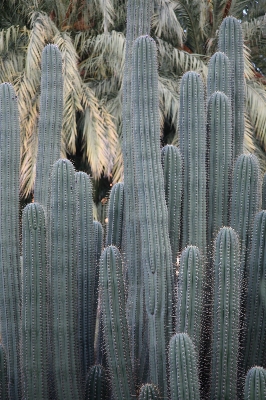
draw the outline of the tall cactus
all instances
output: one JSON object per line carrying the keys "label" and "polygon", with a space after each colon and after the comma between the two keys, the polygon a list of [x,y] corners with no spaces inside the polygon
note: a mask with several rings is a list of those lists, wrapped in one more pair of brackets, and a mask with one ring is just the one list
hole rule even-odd
{"label": "tall cactus", "polygon": [[81,399],[80,370],[78,344],[78,321],[77,306],[78,302],[77,293],[77,265],[75,225],[75,205],[76,205],[74,168],[69,160],[60,159],[53,166],[51,176],[50,226],[50,241],[49,245],[50,263],[50,277],[52,313],[51,318],[51,324],[54,367],[54,371],[56,386],[57,398],[61,400]]}
{"label": "tall cactus", "polygon": [[200,400],[199,384],[196,353],[192,341],[186,333],[177,333],[171,338],[169,348],[170,383],[171,400]]}
{"label": "tall cactus", "polygon": [[22,228],[23,246],[23,282],[22,305],[22,344],[23,380],[24,384],[23,391],[25,399],[37,399],[44,400],[48,398],[48,342],[47,331],[48,327],[47,314],[48,309],[47,304],[47,271],[46,248],[46,232],[44,211],[41,205],[34,203],[27,205],[23,212]]}
{"label": "tall cactus", "polygon": [[239,330],[240,302],[240,272],[239,249],[238,239],[236,234],[232,228],[223,227],[220,231],[217,236],[215,243],[214,264],[214,296],[213,319],[212,355],[211,374],[211,390],[210,397],[213,399],[237,399],[237,366],[239,342],[238,336]]}
{"label": "tall cactus", "polygon": [[122,241],[123,216],[124,210],[124,183],[116,183],[111,190],[108,207],[108,220],[106,240],[106,246],[113,245],[121,249]]}
{"label": "tall cactus", "polygon": [[216,52],[210,59],[208,66],[207,89],[207,102],[208,102],[212,94],[217,91],[222,92],[227,96],[231,103],[231,71],[229,58],[225,54],[221,52]]}
{"label": "tall cactus", "polygon": [[162,394],[166,397],[167,391],[166,366],[166,344],[172,332],[173,268],[168,226],[168,213],[165,199],[163,173],[161,164],[160,143],[160,135],[157,63],[155,42],[148,36],[141,36],[134,42],[132,76],[132,92],[134,147],[136,167],[136,181],[138,193],[138,217],[140,222],[141,250],[142,267],[144,272],[146,311],[148,316],[150,380],[157,385]]}
{"label": "tall cactus", "polygon": [[251,251],[249,259],[249,266],[247,291],[246,314],[246,329],[244,346],[244,366],[245,372],[251,367],[255,365],[266,365],[266,322],[264,317],[266,309],[266,255],[265,251],[266,243],[266,212],[264,210],[256,214],[253,230]]}
{"label": "tall cactus", "polygon": [[62,59],[61,54],[57,46],[49,43],[44,49],[42,53],[41,78],[41,88],[40,113],[38,139],[38,151],[36,167],[36,177],[34,191],[34,199],[41,204],[47,209],[49,196],[49,182],[51,169],[54,162],[60,158],[61,131],[62,125],[63,95],[62,64]]}
{"label": "tall cactus", "polygon": [[203,82],[199,74],[195,72],[186,72],[182,78],[180,89],[180,112],[179,119],[180,141],[180,148],[184,163],[183,170],[183,196],[182,219],[182,249],[188,245],[193,245],[198,246],[202,254],[206,255],[206,236],[207,232],[206,219],[206,136],[205,113],[205,106]]}
{"label": "tall cactus", "polygon": [[75,177],[76,205],[76,221],[77,243],[78,271],[78,297],[79,337],[79,342],[80,346],[82,371],[84,380],[90,367],[94,364],[94,342],[96,315],[96,311],[94,306],[95,298],[95,253],[93,214],[92,184],[88,175],[83,172],[76,172]]}
{"label": "tall cactus", "polygon": [[100,292],[104,333],[105,348],[110,372],[113,396],[116,400],[133,399],[134,395],[134,383],[132,380],[132,370],[130,357],[129,342],[126,316],[124,287],[122,269],[122,262],[120,254],[118,250],[115,246],[109,246],[102,252],[100,263]]}
{"label": "tall cactus", "polygon": [[180,151],[178,148],[172,145],[165,145],[162,150],[162,162],[164,177],[164,185],[166,200],[168,211],[168,219],[169,233],[172,252],[172,260],[174,268],[176,267],[177,263],[177,256],[179,252],[180,248],[181,215],[181,205],[182,183],[182,159]]}
{"label": "tall cactus", "polygon": [[231,70],[231,77],[230,84],[232,88],[231,98],[233,127],[233,148],[234,150],[233,159],[236,159],[239,155],[243,153],[244,129],[245,124],[244,121],[244,107],[245,93],[244,70],[243,41],[242,29],[239,21],[235,18],[230,16],[224,19],[219,30],[219,40],[218,45],[219,51],[224,52],[227,56],[229,58]]}
{"label": "tall cactus", "polygon": [[251,368],[246,375],[244,393],[244,400],[261,400],[266,399],[266,371],[263,367],[255,367]]}
{"label": "tall cactus", "polygon": [[232,143],[231,112],[229,98],[223,92],[216,92],[210,96],[208,104],[208,112],[207,116],[208,126],[208,169],[209,177],[208,188],[209,192],[208,201],[208,243],[210,244],[214,237],[222,226],[229,226],[230,203],[231,175],[232,151]]}
{"label": "tall cactus", "polygon": [[9,394],[11,400],[17,400],[21,398],[21,380],[20,375],[21,371],[19,346],[20,342],[21,291],[21,287],[20,276],[21,278],[19,251],[19,176],[20,154],[20,140],[17,98],[11,84],[7,83],[0,84],[0,194],[0,292],[0,316],[1,320],[0,324],[2,343],[6,351],[7,359]]}
{"label": "tall cactus", "polygon": [[245,270],[248,254],[250,247],[254,218],[259,206],[259,197],[258,193],[259,183],[259,164],[256,156],[249,154],[242,154],[237,158],[234,169],[232,189],[231,218],[231,226],[236,231],[239,236],[240,252],[241,265],[242,275],[245,274]]}
{"label": "tall cactus", "polygon": [[201,334],[201,318],[203,302],[202,303],[203,287],[202,283],[203,279],[203,261],[199,249],[195,246],[189,246],[182,251],[180,259],[180,264],[177,289],[177,300],[176,323],[176,333],[187,333],[195,345],[198,354],[199,354],[199,350]]}

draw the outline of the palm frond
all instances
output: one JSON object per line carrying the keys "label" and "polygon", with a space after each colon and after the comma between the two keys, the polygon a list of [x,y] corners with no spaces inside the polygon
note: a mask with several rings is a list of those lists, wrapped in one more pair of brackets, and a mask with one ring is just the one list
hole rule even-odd
{"label": "palm frond", "polygon": [[105,34],[107,34],[110,26],[113,25],[115,14],[114,6],[112,0],[99,0],[97,1],[93,1],[95,2],[95,6],[99,5],[100,8],[103,16],[103,20],[102,24],[104,31]]}
{"label": "palm frond", "polygon": [[250,117],[252,123],[256,131],[256,135],[259,139],[265,150],[266,148],[266,91],[264,86],[260,84],[255,80],[248,80],[246,86],[246,102]]}
{"label": "palm frond", "polygon": [[251,153],[256,155],[259,161],[260,169],[263,175],[266,171],[266,163],[265,152],[262,147],[258,140],[256,138],[254,132],[254,128],[251,122],[250,114],[247,111],[245,114],[245,126],[244,147],[244,152],[247,153]]}

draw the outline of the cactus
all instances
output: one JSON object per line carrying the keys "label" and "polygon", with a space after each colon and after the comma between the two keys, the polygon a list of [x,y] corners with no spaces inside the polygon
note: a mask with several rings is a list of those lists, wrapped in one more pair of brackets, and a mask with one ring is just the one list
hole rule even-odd
{"label": "cactus", "polygon": [[242,276],[245,275],[245,268],[247,261],[248,251],[250,250],[251,234],[255,215],[258,210],[259,202],[258,190],[259,178],[259,165],[256,156],[249,154],[241,154],[236,161],[234,169],[232,193],[231,220],[231,226],[239,234],[240,254]]}
{"label": "cactus", "polygon": [[233,159],[236,159],[239,155],[243,153],[243,145],[245,124],[244,121],[244,108],[245,92],[244,69],[243,42],[242,28],[240,23],[235,17],[225,17],[221,25],[219,31],[219,41],[218,45],[219,51],[224,52],[227,56],[229,58],[231,70],[231,77],[230,84],[232,88],[231,97],[233,128]]}
{"label": "cactus", "polygon": [[246,375],[244,393],[244,400],[262,400],[266,399],[266,370],[261,367],[255,367],[251,368]]}
{"label": "cactus", "polygon": [[86,383],[86,387],[85,396],[84,400],[104,400],[107,398],[106,383],[105,371],[101,365],[95,365],[91,367],[87,376]]}
{"label": "cactus", "polygon": [[195,345],[196,347],[197,354],[199,354],[199,349],[201,334],[201,324],[203,285],[202,286],[203,274],[203,264],[201,255],[199,249],[195,246],[189,246],[182,251],[180,259],[180,264],[177,289],[177,300],[176,323],[176,333],[187,333]]}
{"label": "cactus", "polygon": [[251,367],[255,365],[265,365],[266,361],[266,322],[264,317],[265,313],[266,297],[266,255],[265,251],[266,241],[266,211],[257,212],[254,222],[251,252],[249,260],[249,266],[247,291],[246,314],[246,326],[244,354],[244,366],[245,372]]}
{"label": "cactus", "polygon": [[8,381],[7,368],[7,364],[6,353],[2,344],[0,342],[0,396],[1,400],[9,400],[8,391]]}
{"label": "cactus", "polygon": [[177,333],[171,338],[169,348],[170,381],[170,388],[171,400],[200,400],[199,384],[196,354],[192,341],[186,333]]}
{"label": "cactus", "polygon": [[238,239],[236,234],[232,228],[224,227],[219,232],[215,241],[214,264],[214,296],[213,319],[212,352],[211,375],[211,388],[210,397],[213,399],[237,399],[237,365],[239,342],[238,335],[239,331],[240,297],[240,271],[239,248]]}
{"label": "cactus", "polygon": [[47,322],[47,283],[46,236],[45,217],[43,207],[36,203],[32,203],[24,207],[22,225],[23,249],[23,281],[22,304],[22,345],[23,379],[24,385],[23,390],[25,399],[35,399],[46,400],[48,397],[48,345],[47,331],[48,327]]}
{"label": "cactus", "polygon": [[0,85],[0,197],[0,266],[0,305],[1,309],[0,316],[1,320],[0,325],[2,343],[6,351],[7,360],[9,395],[11,400],[19,400],[21,397],[21,379],[20,374],[21,370],[19,345],[20,341],[21,289],[21,277],[19,251],[19,176],[20,154],[20,140],[17,98],[11,84],[5,83]]}
{"label": "cactus", "polygon": [[230,198],[231,178],[232,146],[231,112],[230,107],[230,103],[227,96],[221,92],[216,92],[210,96],[208,104],[208,112],[207,116],[208,124],[208,160],[209,176],[208,189],[209,193],[208,202],[208,244],[210,245],[213,239],[217,234],[221,227],[229,225]]}
{"label": "cactus", "polygon": [[180,112],[179,119],[180,141],[180,148],[183,159],[183,196],[182,219],[182,249],[188,245],[197,245],[204,256],[207,250],[206,245],[206,236],[207,232],[206,219],[206,163],[205,159],[206,149],[205,106],[203,84],[199,74],[192,72],[186,72],[182,78],[180,89]]}
{"label": "cactus", "polygon": [[149,355],[150,377],[151,381],[158,386],[161,393],[166,396],[167,389],[166,368],[166,357],[165,350],[166,344],[172,332],[172,310],[173,282],[172,257],[169,237],[167,208],[165,199],[163,173],[161,164],[160,143],[159,107],[158,98],[158,82],[156,52],[155,42],[149,36],[141,36],[134,42],[133,55],[132,80],[133,128],[135,146],[136,178],[138,202],[138,216],[140,224],[142,268],[144,272],[146,311],[148,316]]}
{"label": "cactus", "polygon": [[180,234],[181,212],[181,205],[182,183],[182,160],[180,151],[177,147],[170,145],[165,145],[162,150],[162,163],[164,175],[164,185],[166,200],[168,211],[168,219],[169,233],[172,252],[172,261],[174,268],[176,268],[177,262],[177,256],[179,252],[180,244]]}
{"label": "cactus", "polygon": [[95,300],[95,256],[93,213],[92,184],[88,175],[83,172],[77,172],[75,176],[76,202],[76,221],[77,243],[78,269],[78,307],[79,329],[79,338],[81,357],[82,372],[85,379],[90,366],[94,364],[94,341],[95,329],[96,311],[94,306]]}
{"label": "cactus", "polygon": [[125,305],[125,299],[123,279],[122,268],[122,262],[120,254],[118,250],[115,246],[109,246],[102,252],[100,263],[100,292],[104,333],[105,348],[107,355],[109,370],[113,392],[113,396],[118,400],[133,399],[134,392],[134,388],[132,380],[132,369],[130,357]]}
{"label": "cactus", "polygon": [[158,389],[155,385],[147,383],[141,387],[139,397],[138,395],[138,400],[158,400],[160,399],[160,395]]}
{"label": "cactus", "polygon": [[229,101],[231,100],[231,77],[230,62],[228,58],[224,53],[220,52],[216,52],[211,58],[208,65],[207,89],[207,101],[208,103],[212,94],[217,91],[222,92],[228,97]]}
{"label": "cactus", "polygon": [[262,188],[262,210],[265,210],[266,208],[266,172],[263,177]]}
{"label": "cactus", "polygon": [[47,209],[49,196],[49,183],[51,168],[55,161],[59,159],[60,154],[62,119],[63,99],[62,61],[61,53],[56,45],[48,44],[43,50],[42,54],[41,77],[41,88],[40,111],[38,142],[38,151],[36,167],[36,175],[34,191],[34,199],[41,204]]}
{"label": "cactus", "polygon": [[120,249],[121,249],[122,239],[123,216],[124,206],[124,183],[116,183],[112,188],[110,195],[108,207],[108,220],[106,240],[106,246],[113,245]]}
{"label": "cactus", "polygon": [[80,392],[81,388],[80,381],[80,370],[78,344],[78,323],[77,306],[78,302],[77,291],[77,260],[75,234],[75,211],[76,198],[74,190],[75,186],[74,168],[69,160],[60,159],[53,166],[51,176],[50,226],[50,241],[49,245],[50,263],[50,271],[51,299],[52,307],[51,324],[55,382],[56,382],[56,390],[58,399],[68,400],[81,398]]}

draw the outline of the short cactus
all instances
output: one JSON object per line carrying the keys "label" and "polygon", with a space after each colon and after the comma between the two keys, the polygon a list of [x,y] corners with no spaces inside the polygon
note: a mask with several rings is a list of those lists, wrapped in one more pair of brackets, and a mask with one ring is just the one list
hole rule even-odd
{"label": "short cactus", "polygon": [[107,399],[107,383],[104,368],[100,365],[95,365],[90,368],[86,380],[86,387],[84,400],[103,400]]}
{"label": "short cactus", "polygon": [[246,375],[244,393],[244,400],[262,400],[266,399],[266,371],[263,367],[255,367],[251,368]]}

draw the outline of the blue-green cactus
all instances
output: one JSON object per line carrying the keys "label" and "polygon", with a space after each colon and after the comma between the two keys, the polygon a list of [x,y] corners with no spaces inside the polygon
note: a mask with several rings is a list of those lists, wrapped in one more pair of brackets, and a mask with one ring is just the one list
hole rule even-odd
{"label": "blue-green cactus", "polygon": [[197,359],[195,349],[191,339],[186,333],[177,333],[171,338],[169,348],[169,359],[170,381],[170,395],[171,400],[199,400],[200,398]]}
{"label": "blue-green cactus", "polygon": [[107,384],[105,371],[101,365],[95,365],[90,368],[90,369],[87,375],[86,382],[85,396],[84,400],[104,400],[108,398],[107,395]]}
{"label": "blue-green cactus", "polygon": [[262,188],[262,200],[261,205],[262,203],[262,209],[265,210],[266,208],[266,172],[263,177]]}
{"label": "blue-green cactus", "polygon": [[237,399],[237,367],[239,344],[239,340],[238,336],[239,332],[240,302],[240,270],[239,247],[237,235],[232,228],[224,227],[219,231],[215,242],[214,261],[214,289],[213,312],[212,358],[211,367],[211,385],[210,398],[215,399]]}
{"label": "blue-green cactus", "polygon": [[61,135],[62,123],[63,97],[62,61],[61,53],[56,45],[48,44],[44,49],[42,53],[41,76],[41,87],[40,110],[38,141],[38,150],[36,168],[36,177],[34,191],[34,199],[41,204],[47,209],[49,196],[49,184],[51,168],[55,161],[60,158]]}
{"label": "blue-green cactus", "polygon": [[207,102],[208,102],[212,94],[217,91],[222,92],[227,96],[231,103],[231,75],[230,62],[228,57],[224,53],[220,52],[216,52],[210,59],[208,66],[207,87]]}
{"label": "blue-green cactus", "polygon": [[21,289],[21,278],[19,248],[19,177],[20,155],[20,136],[17,97],[11,84],[7,83],[0,84],[0,194],[0,292],[0,308],[1,306],[0,319],[1,339],[6,352],[8,362],[7,366],[8,372],[8,379],[9,395],[11,400],[19,400],[21,397],[21,383],[20,344]]}
{"label": "blue-green cactus", "polygon": [[120,249],[121,249],[122,241],[123,216],[124,212],[124,183],[117,183],[112,187],[109,199],[108,208],[108,221],[106,239],[106,246],[113,245]]}
{"label": "blue-green cactus", "polygon": [[100,287],[101,311],[103,322],[105,349],[110,373],[113,397],[118,400],[133,399],[134,395],[134,384],[133,380],[129,346],[125,304],[126,306],[125,298],[121,257],[118,249],[114,246],[109,246],[102,252],[100,263]]}
{"label": "blue-green cactus", "polygon": [[2,344],[0,342],[0,396],[1,400],[9,400],[8,389],[8,383],[7,366],[7,362],[6,353]]}
{"label": "blue-green cactus", "polygon": [[25,207],[23,211],[22,228],[23,252],[23,281],[22,304],[22,352],[23,374],[23,395],[25,399],[35,399],[46,400],[48,397],[48,373],[49,369],[48,356],[48,350],[49,346],[47,333],[48,327],[47,315],[48,311],[47,302],[47,270],[46,247],[46,236],[45,215],[42,206],[37,203],[31,203]]}
{"label": "blue-green cactus", "polygon": [[263,367],[255,367],[251,368],[246,375],[244,393],[244,400],[262,400],[266,399],[266,371]]}

